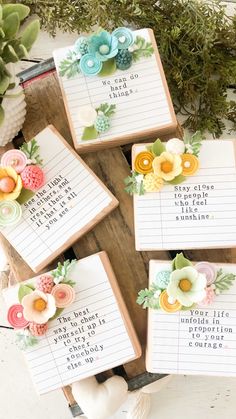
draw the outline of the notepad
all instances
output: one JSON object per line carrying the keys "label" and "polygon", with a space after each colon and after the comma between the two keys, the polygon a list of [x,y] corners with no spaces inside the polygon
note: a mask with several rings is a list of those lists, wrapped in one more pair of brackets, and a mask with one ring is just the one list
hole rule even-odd
{"label": "notepad", "polygon": [[[56,50],[53,54],[67,114],[74,142],[75,148],[81,153],[88,150],[95,150],[99,148],[105,148],[131,142],[138,139],[155,137],[158,133],[172,132],[177,128],[177,123],[164,73],[153,33],[151,29],[141,29],[134,32],[134,36],[141,36],[147,41],[152,43],[154,49],[154,53],[151,57],[143,58],[136,62],[133,62],[131,66],[128,70],[116,70],[114,74],[108,77],[94,76],[85,76],[81,73],[69,78],[60,76],[60,62],[67,57],[69,52],[73,50],[73,46]],[[111,120],[111,126],[109,130],[99,135],[97,139],[83,141],[82,138],[84,128],[79,121],[78,116],[79,107],[91,105],[95,108],[99,107],[101,103],[108,103],[116,106],[116,111]]]}
{"label": "notepad", "polygon": [[[153,310],[149,309],[148,318],[148,337],[146,363],[148,371],[154,373],[165,373],[199,375],[226,376],[236,377],[236,366],[235,362],[236,354],[236,282],[229,290],[224,292],[216,297],[215,301],[206,307],[201,307],[185,311],[179,311],[175,313],[166,313],[160,310]],[[162,270],[170,270],[170,263],[151,260],[149,276],[150,283],[154,281],[157,273]],[[219,268],[223,268],[224,272],[232,273],[236,273],[236,264],[215,264]]]}
{"label": "notepad", "polygon": [[[45,393],[133,360],[141,355],[141,350],[127,310],[122,298],[115,276],[106,253],[101,252],[80,260],[75,264],[70,273],[70,279],[76,282],[75,288],[76,298],[73,304],[64,310],[58,318],[49,322],[49,328],[46,334],[40,338],[37,344],[24,353],[36,388],[39,394]],[[18,285],[2,291],[8,307],[17,302]],[[30,283],[33,283],[31,278]]]}
{"label": "notepad", "polygon": [[[222,140],[205,140],[202,144],[199,157],[200,167],[196,175],[190,177],[180,185],[165,185],[161,191],[153,193],[146,193],[140,196],[134,195],[135,240],[137,250],[158,250],[208,248],[229,248],[236,245],[236,183],[235,150],[234,141]],[[133,162],[136,155],[145,149],[145,145],[133,145]]]}
{"label": "notepad", "polygon": [[118,205],[118,201],[116,199],[53,127],[49,126],[35,137],[40,148],[40,155],[43,160],[43,168],[46,178],[46,184],[26,203],[22,205],[23,215],[18,224],[11,227],[3,228],[0,231],[33,270],[37,272],[47,265],[75,241],[89,230]]}

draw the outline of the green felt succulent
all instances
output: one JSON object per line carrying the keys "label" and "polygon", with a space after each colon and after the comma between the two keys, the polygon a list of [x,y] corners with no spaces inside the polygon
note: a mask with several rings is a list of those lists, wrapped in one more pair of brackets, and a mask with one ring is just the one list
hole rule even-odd
{"label": "green felt succulent", "polygon": [[[8,89],[8,91],[15,87],[15,84],[11,82],[11,74],[7,65],[11,63],[15,63],[24,58],[28,58],[28,53],[36,39],[40,28],[39,22],[37,19],[32,21],[21,29],[23,22],[30,12],[30,8],[26,5],[15,3],[17,4],[0,4],[0,125],[4,119],[4,111],[1,103]],[[11,97],[10,92],[7,97]]]}

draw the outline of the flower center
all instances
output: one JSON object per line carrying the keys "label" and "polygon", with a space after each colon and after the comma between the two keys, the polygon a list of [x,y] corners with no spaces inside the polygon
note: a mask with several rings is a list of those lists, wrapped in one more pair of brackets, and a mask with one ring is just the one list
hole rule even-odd
{"label": "flower center", "polygon": [[15,166],[19,163],[19,160],[15,158],[16,159],[13,159],[10,163],[10,165]]}
{"label": "flower center", "polygon": [[124,42],[125,44],[126,38],[124,35],[119,37],[119,42],[123,44]]}
{"label": "flower center", "polygon": [[5,193],[10,193],[14,190],[16,185],[14,181],[10,176],[5,176],[7,177],[3,177],[0,181],[0,190]]}
{"label": "flower center", "polygon": [[187,168],[188,168],[192,165],[191,164],[189,161],[185,161],[184,163],[184,167]]}
{"label": "flower center", "polygon": [[191,280],[190,282],[187,278],[183,278],[185,279],[181,279],[179,283],[179,287],[183,292],[187,292],[191,290],[192,286]]}
{"label": "flower center", "polygon": [[167,160],[168,161],[164,161],[162,164],[161,162],[161,171],[165,173],[167,173],[171,172],[173,168],[173,164],[171,162]]}
{"label": "flower center", "polygon": [[39,298],[34,301],[34,305],[33,305],[35,310],[41,312],[44,310],[45,310],[47,304],[46,303],[44,299],[40,298]]}
{"label": "flower center", "polygon": [[144,158],[143,163],[145,166],[149,164],[149,160],[145,159]]}
{"label": "flower center", "polygon": [[5,216],[10,215],[12,211],[11,208],[5,206],[5,207],[2,208],[1,212],[3,216]]}
{"label": "flower center", "polygon": [[66,293],[64,291],[60,291],[58,294],[58,298],[60,299],[64,299],[66,297]]}
{"label": "flower center", "polygon": [[109,50],[109,49],[108,45],[104,44],[99,47],[99,52],[103,55],[108,54]]}
{"label": "flower center", "polygon": [[90,69],[91,68],[94,66],[94,61],[92,60],[88,60],[87,65]]}

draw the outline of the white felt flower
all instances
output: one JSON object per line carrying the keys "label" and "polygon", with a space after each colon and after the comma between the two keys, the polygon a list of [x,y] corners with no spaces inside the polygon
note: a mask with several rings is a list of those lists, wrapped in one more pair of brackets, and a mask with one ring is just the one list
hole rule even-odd
{"label": "white felt flower", "polygon": [[55,298],[51,294],[47,294],[42,292],[38,290],[36,290],[29,294],[24,296],[21,303],[23,307],[23,315],[26,320],[39,324],[43,324],[47,322],[50,318],[54,316],[56,309]]}
{"label": "white felt flower", "polygon": [[167,140],[166,147],[166,151],[173,154],[177,154],[179,155],[184,153],[185,149],[185,145],[183,141],[177,138],[173,138],[168,141]]}
{"label": "white felt flower", "polygon": [[77,116],[79,121],[84,127],[88,127],[93,126],[97,117],[97,112],[92,106],[88,105],[86,106],[80,107]]}
{"label": "white felt flower", "polygon": [[206,288],[206,277],[203,273],[199,273],[194,267],[188,266],[181,269],[178,269],[172,272],[170,277],[170,281],[167,287],[167,292],[168,296],[173,298],[177,300],[184,306],[189,307],[195,303],[202,301],[206,295],[205,286]]}

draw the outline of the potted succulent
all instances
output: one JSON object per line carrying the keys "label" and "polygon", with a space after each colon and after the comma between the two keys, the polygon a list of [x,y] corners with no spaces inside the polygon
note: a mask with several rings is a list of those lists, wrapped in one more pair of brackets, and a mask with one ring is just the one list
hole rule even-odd
{"label": "potted succulent", "polygon": [[39,21],[35,19],[21,29],[22,24],[25,19],[30,13],[30,8],[24,5],[15,3],[17,4],[6,4],[0,5],[0,146],[3,146],[14,138],[22,127],[25,118],[26,108],[24,93],[22,88],[19,84],[19,79],[16,75],[15,63],[24,58],[28,58],[28,53],[36,39],[40,28]]}

